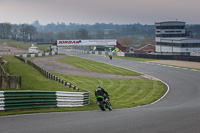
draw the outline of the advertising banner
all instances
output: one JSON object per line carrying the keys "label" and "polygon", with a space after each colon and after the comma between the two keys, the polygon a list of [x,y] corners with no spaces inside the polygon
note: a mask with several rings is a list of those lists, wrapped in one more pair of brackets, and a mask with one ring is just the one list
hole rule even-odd
{"label": "advertising banner", "polygon": [[122,52],[117,52],[117,56],[124,56],[126,55]]}
{"label": "advertising banner", "polygon": [[103,40],[57,40],[57,46],[97,46],[97,45],[103,46],[110,45],[108,46],[112,45],[116,45],[116,40],[107,40],[101,39]]}

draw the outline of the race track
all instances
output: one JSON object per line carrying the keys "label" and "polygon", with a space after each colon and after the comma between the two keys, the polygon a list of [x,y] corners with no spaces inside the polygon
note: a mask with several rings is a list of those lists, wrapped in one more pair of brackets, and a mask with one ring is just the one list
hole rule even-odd
{"label": "race track", "polygon": [[160,65],[137,62],[118,59],[109,60],[108,57],[75,53],[64,50],[60,50],[64,53],[103,62],[110,64],[119,66],[144,73],[155,77],[162,80],[168,84],[170,89],[168,94],[164,98],[158,102],[154,104],[142,107],[123,109],[115,109],[117,110],[103,112],[99,110],[95,111],[73,112],[54,113],[42,114],[21,115],[11,116],[6,116],[0,117],[0,133],[70,133],[94,133],[98,132],[117,133],[200,133],[200,127],[199,125],[200,121],[200,71],[189,70],[185,69],[164,66]]}

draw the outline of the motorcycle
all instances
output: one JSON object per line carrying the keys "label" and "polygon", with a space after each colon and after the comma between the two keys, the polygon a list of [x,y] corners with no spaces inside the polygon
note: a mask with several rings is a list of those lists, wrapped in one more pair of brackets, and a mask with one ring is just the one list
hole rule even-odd
{"label": "motorcycle", "polygon": [[112,55],[109,55],[110,60],[112,60]]}
{"label": "motorcycle", "polygon": [[112,108],[110,101],[110,98],[109,97],[105,98],[102,96],[98,96],[96,97],[97,99],[97,103],[101,109],[102,111],[106,111],[106,108],[110,110],[111,112]]}

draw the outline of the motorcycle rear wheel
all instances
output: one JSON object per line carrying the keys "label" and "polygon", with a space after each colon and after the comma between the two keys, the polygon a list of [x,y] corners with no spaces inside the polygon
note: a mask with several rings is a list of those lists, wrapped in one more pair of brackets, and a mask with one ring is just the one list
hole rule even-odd
{"label": "motorcycle rear wheel", "polygon": [[105,111],[106,109],[102,101],[99,103],[99,107],[100,107],[102,111]]}

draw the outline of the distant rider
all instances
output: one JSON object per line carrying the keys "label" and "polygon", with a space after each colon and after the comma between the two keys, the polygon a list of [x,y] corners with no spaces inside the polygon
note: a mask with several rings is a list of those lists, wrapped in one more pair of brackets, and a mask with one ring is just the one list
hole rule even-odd
{"label": "distant rider", "polygon": [[107,97],[109,100],[109,96],[107,92],[102,88],[100,87],[102,86],[98,85],[96,90],[95,93],[96,98],[98,96],[103,96],[105,100]]}
{"label": "distant rider", "polygon": [[110,60],[112,60],[112,55],[109,55]]}

